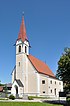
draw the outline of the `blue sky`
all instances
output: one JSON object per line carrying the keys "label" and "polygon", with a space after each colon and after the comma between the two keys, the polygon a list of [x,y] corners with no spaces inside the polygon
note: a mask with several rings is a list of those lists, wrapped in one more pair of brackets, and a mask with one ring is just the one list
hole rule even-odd
{"label": "blue sky", "polygon": [[0,3],[0,79],[2,83],[6,83],[11,82],[11,73],[15,64],[15,47],[13,46],[18,36],[19,31],[22,18],[22,13],[24,10],[24,14],[26,29],[27,35],[29,40],[32,47],[30,51],[31,54],[36,57],[45,62],[50,68],[53,72],[55,75],[58,66],[57,63],[64,50],[65,47],[70,47],[70,0],[1,0]]}

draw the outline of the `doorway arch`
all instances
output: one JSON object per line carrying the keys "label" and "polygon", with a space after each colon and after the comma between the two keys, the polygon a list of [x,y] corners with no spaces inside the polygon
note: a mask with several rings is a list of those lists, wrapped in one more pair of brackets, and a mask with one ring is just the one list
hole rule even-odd
{"label": "doorway arch", "polygon": [[16,97],[17,99],[19,96],[18,91],[18,87],[19,86],[15,85]]}

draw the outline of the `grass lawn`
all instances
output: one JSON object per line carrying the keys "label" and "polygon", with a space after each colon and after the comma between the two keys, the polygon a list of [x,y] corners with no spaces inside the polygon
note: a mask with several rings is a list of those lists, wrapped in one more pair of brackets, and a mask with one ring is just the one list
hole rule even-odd
{"label": "grass lawn", "polygon": [[45,103],[37,103],[35,102],[36,103],[29,102],[31,103],[26,102],[28,103],[24,102],[25,103],[19,102],[0,102],[0,106],[64,106],[62,105],[58,105]]}

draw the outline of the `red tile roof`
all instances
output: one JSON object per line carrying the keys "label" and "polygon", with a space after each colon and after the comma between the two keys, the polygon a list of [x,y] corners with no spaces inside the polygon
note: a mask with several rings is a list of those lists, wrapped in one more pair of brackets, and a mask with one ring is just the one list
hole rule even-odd
{"label": "red tile roof", "polygon": [[43,62],[40,60],[31,55],[28,55],[28,57],[30,61],[38,72],[44,74],[55,78],[55,76],[48,66]]}
{"label": "red tile roof", "polygon": [[28,40],[26,33],[26,31],[24,21],[24,17],[22,17],[22,23],[21,21],[20,31],[18,37],[17,41],[18,40],[21,39],[23,43],[25,40]]}
{"label": "red tile roof", "polygon": [[3,91],[3,87],[1,85],[0,87],[0,92],[2,92]]}

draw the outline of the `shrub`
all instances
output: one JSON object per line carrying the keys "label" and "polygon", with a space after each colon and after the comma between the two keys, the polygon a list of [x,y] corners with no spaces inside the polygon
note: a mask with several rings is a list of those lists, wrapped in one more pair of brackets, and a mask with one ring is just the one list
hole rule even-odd
{"label": "shrub", "polygon": [[66,98],[66,106],[70,106],[70,96]]}
{"label": "shrub", "polygon": [[32,96],[28,96],[29,101],[30,100],[33,100],[33,97]]}
{"label": "shrub", "polygon": [[9,98],[10,99],[14,100],[16,98],[12,95],[10,95]]}
{"label": "shrub", "polygon": [[66,99],[68,101],[70,101],[70,96],[67,96]]}

